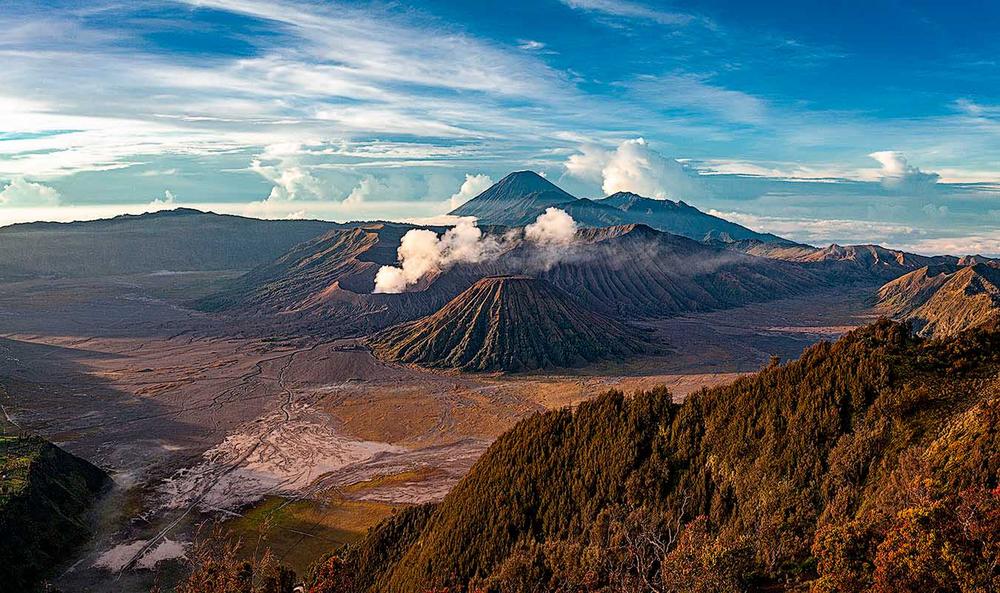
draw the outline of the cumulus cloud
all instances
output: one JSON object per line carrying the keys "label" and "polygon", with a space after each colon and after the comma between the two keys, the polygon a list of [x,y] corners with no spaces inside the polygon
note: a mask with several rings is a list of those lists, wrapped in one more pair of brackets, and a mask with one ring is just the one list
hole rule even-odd
{"label": "cumulus cloud", "polygon": [[60,195],[58,191],[51,187],[38,183],[28,181],[23,177],[19,176],[13,178],[0,192],[0,206],[21,207],[53,206],[59,203]]}
{"label": "cumulus cloud", "polygon": [[586,144],[580,147],[580,152],[569,156],[564,166],[569,174],[581,179],[593,182],[601,182],[603,178],[603,169],[610,159],[610,152],[592,144]]}
{"label": "cumulus cloud", "polygon": [[451,209],[456,208],[472,198],[478,195],[490,187],[494,183],[490,176],[483,174],[475,174],[477,175],[466,174],[465,179],[458,191],[450,197],[450,205]]}
{"label": "cumulus cloud", "polygon": [[525,227],[525,238],[534,243],[545,246],[565,245],[571,243],[575,238],[577,227],[575,220],[565,211],[554,207],[548,207],[545,212],[537,217],[536,221]]}
{"label": "cumulus cloud", "polygon": [[319,179],[301,164],[299,156],[302,150],[299,144],[275,144],[266,147],[263,153],[251,161],[250,169],[260,175],[274,185],[267,199],[277,201],[323,199],[327,197],[326,189]]}
{"label": "cumulus cloud", "polygon": [[903,154],[897,151],[878,151],[867,155],[881,164],[881,178],[883,186],[889,189],[910,191],[931,188],[937,183],[940,177],[937,173],[923,171],[917,167],[910,164]]}
{"label": "cumulus cloud", "polygon": [[372,175],[366,175],[359,183],[349,194],[343,203],[347,206],[358,205],[379,194],[387,189],[385,185]]}
{"label": "cumulus cloud", "polygon": [[176,204],[176,196],[169,190],[164,190],[164,198],[156,198],[147,205],[147,211],[156,211],[174,208]]}
{"label": "cumulus cloud", "polygon": [[706,189],[697,173],[676,160],[664,156],[650,147],[643,137],[622,141],[614,151],[608,151],[595,147],[583,147],[580,153],[569,157],[565,165],[569,173],[582,179],[601,180],[603,193],[612,194],[622,190],[653,198],[689,199],[704,196]]}

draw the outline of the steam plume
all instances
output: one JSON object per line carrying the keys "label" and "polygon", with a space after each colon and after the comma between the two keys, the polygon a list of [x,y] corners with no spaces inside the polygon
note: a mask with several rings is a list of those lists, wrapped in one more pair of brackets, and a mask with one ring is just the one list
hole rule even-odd
{"label": "steam plume", "polygon": [[439,237],[433,231],[422,229],[409,230],[402,238],[397,253],[401,267],[382,266],[375,277],[375,293],[399,293],[420,281],[425,275],[438,272],[458,263],[475,263],[495,259],[503,249],[499,241],[494,237],[484,237],[482,231],[470,220],[463,220]]}
{"label": "steam plume", "polygon": [[571,243],[575,238],[577,227],[575,220],[565,211],[554,207],[549,207],[542,215],[538,216],[535,222],[525,226],[525,236],[527,240],[537,244],[546,246],[557,245],[565,245]]}
{"label": "steam plume", "polygon": [[[376,274],[374,293],[399,293],[416,284],[427,275],[439,272],[457,264],[494,261],[521,242],[521,231],[513,230],[500,237],[483,235],[482,230],[469,220],[463,220],[439,237],[432,231],[424,229],[412,229],[402,237],[397,253],[400,266],[382,266]],[[577,227],[573,218],[565,211],[555,208],[549,208],[524,229],[524,238],[546,254],[544,258],[546,262],[558,257],[558,250],[553,248],[570,244],[574,239]]]}

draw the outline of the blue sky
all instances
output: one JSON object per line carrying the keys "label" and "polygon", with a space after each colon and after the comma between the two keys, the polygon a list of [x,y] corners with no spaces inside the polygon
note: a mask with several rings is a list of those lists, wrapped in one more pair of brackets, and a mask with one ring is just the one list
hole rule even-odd
{"label": "blue sky", "polygon": [[593,197],[621,189],[690,203],[755,228],[814,243],[871,241],[927,252],[1000,253],[1000,67],[1000,7],[988,2],[831,2],[725,2],[673,3],[614,0],[455,1],[348,3],[269,0],[6,1],[0,7],[0,56],[5,70],[0,92],[0,223],[42,219],[77,219],[179,206],[274,218],[397,219],[438,216],[512,170],[533,168],[579,196]]}

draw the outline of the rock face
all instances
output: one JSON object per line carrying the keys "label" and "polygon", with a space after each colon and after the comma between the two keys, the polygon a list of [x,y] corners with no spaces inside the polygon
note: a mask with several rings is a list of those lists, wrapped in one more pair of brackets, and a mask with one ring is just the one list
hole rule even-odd
{"label": "rock face", "polygon": [[55,567],[65,562],[74,547],[82,542],[89,534],[87,515],[97,496],[111,482],[105,473],[89,463],[68,453],[41,438],[0,436],[0,550],[0,590],[35,592],[38,582]]}
{"label": "rock face", "polygon": [[921,335],[938,336],[952,335],[1000,317],[1000,270],[994,263],[976,263],[965,267],[947,266],[930,266],[921,268],[884,285],[879,292],[878,308],[883,314],[898,319],[911,321],[915,331]]}
{"label": "rock face", "polygon": [[425,318],[390,328],[376,335],[371,341],[373,352],[382,359],[438,368],[453,368],[466,371],[501,371],[512,372],[554,367],[573,367],[610,358],[620,358],[645,351],[649,346],[623,325],[585,309],[573,301],[572,297],[542,280],[523,276],[498,276],[483,278],[435,313]]}

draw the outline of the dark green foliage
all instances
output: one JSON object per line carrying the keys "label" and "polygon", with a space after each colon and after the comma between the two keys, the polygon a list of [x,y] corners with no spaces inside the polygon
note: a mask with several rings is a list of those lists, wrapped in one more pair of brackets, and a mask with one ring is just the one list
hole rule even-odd
{"label": "dark green foliage", "polygon": [[[612,391],[570,410],[548,412],[527,419],[496,441],[463,481],[424,520],[407,522],[412,532],[376,536],[341,552],[340,559],[366,581],[351,590],[413,592],[442,586],[461,591],[473,585],[491,591],[660,591],[739,590],[764,584],[812,583],[816,591],[866,591],[877,582],[891,587],[895,573],[877,567],[877,555],[899,559],[922,547],[928,529],[959,533],[947,517],[915,525],[901,524],[899,517],[932,512],[963,488],[995,489],[998,474],[1000,331],[993,325],[946,340],[929,341],[914,338],[906,326],[882,321],[829,344],[819,344],[785,367],[774,365],[727,386],[699,392],[678,406],[664,388],[627,397]],[[936,573],[986,582],[991,575],[962,576],[970,563],[992,561],[1000,552],[980,528],[977,540],[963,532],[946,540],[959,558]],[[980,496],[970,515],[989,525],[994,498]],[[914,484],[921,484],[922,499],[914,499]],[[683,575],[703,575],[699,585]]]}
{"label": "dark green foliage", "polygon": [[38,589],[41,580],[53,567],[63,563],[74,546],[82,542],[90,534],[87,513],[99,492],[109,483],[108,477],[99,469],[38,437],[16,437],[0,436],[0,583],[12,591],[30,592]]}

